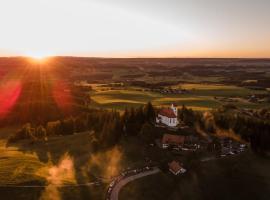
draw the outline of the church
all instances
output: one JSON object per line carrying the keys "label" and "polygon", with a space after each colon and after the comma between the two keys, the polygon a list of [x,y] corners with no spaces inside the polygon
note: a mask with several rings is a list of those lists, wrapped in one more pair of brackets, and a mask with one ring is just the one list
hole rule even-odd
{"label": "church", "polygon": [[156,123],[161,123],[166,125],[170,127],[176,127],[178,125],[178,121],[177,117],[178,113],[177,106],[173,104],[172,103],[171,107],[167,108],[164,108],[159,111],[157,116],[156,119]]}

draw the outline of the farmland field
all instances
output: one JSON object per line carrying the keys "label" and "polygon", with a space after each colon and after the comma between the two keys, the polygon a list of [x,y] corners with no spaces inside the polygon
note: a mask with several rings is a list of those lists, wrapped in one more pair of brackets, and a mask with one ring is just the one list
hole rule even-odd
{"label": "farmland field", "polygon": [[[95,87],[95,92],[91,92],[91,98],[93,102],[92,106],[98,106],[102,108],[111,108],[123,110],[125,107],[129,107],[142,105],[150,101],[157,106],[165,106],[170,104],[175,103],[179,105],[185,105],[196,110],[206,110],[218,107],[224,103],[218,100],[213,97],[235,97],[240,98],[244,97],[248,95],[259,94],[264,94],[266,91],[252,91],[252,90],[240,87],[228,85],[214,84],[181,84],[171,87],[175,89],[178,88],[184,89],[191,91],[187,94],[163,94],[155,92],[146,91],[142,88],[127,87],[123,89],[118,89],[110,90],[110,88],[103,88]],[[252,103],[245,101],[240,101],[235,103],[238,107],[250,108],[263,107],[268,105],[266,104]]]}

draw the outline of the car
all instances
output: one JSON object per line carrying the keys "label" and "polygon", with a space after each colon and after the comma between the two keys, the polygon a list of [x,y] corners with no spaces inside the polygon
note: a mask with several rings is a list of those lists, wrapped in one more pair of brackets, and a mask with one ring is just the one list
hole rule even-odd
{"label": "car", "polygon": [[95,186],[100,186],[102,184],[98,181],[97,181],[95,182],[94,183]]}
{"label": "car", "polygon": [[181,167],[180,173],[182,173],[182,174],[186,172],[186,169],[182,168]]}
{"label": "car", "polygon": [[241,149],[242,148],[245,148],[247,146],[244,144],[240,144]]}
{"label": "car", "polygon": [[109,187],[108,192],[109,193],[112,191],[112,187]]}
{"label": "car", "polygon": [[183,151],[188,151],[190,149],[186,148],[182,148]]}
{"label": "car", "polygon": [[114,185],[115,181],[115,180],[111,182],[109,186],[112,187]]}
{"label": "car", "polygon": [[174,147],[173,150],[179,151],[181,149],[178,147]]}

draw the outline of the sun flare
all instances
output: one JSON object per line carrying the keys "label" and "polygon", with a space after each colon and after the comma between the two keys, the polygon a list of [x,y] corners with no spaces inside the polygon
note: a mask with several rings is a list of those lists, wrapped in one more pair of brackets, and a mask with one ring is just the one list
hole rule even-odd
{"label": "sun flare", "polygon": [[48,56],[48,55],[36,53],[31,53],[33,54],[28,54],[28,56],[36,60],[43,60],[47,58]]}
{"label": "sun flare", "polygon": [[35,62],[42,63],[46,61],[47,61],[50,56],[49,54],[35,53],[29,53],[24,56],[28,57],[31,61]]}
{"label": "sun flare", "polygon": [[29,56],[32,58],[36,60],[42,60],[46,58],[45,56],[41,55],[35,55],[33,56]]}

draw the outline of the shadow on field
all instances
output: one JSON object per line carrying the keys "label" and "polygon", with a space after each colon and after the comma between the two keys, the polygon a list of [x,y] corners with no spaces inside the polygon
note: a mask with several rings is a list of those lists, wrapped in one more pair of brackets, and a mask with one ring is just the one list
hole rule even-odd
{"label": "shadow on field", "polygon": [[[89,187],[83,186],[78,187],[78,184],[85,184],[96,181],[100,177],[109,178],[118,174],[120,168],[120,164],[122,153],[118,147],[94,153],[91,143],[90,132],[85,132],[74,135],[53,137],[48,139],[48,141],[41,141],[31,142],[26,140],[10,144],[6,144],[6,147],[16,147],[18,151],[28,154],[36,155],[40,162],[42,162],[45,166],[37,170],[36,174],[44,177],[46,186],[39,199],[57,199],[97,199],[104,198],[105,190],[105,184],[98,187],[93,186]],[[59,187],[60,185],[74,185],[75,187],[69,189],[66,187]]]}

